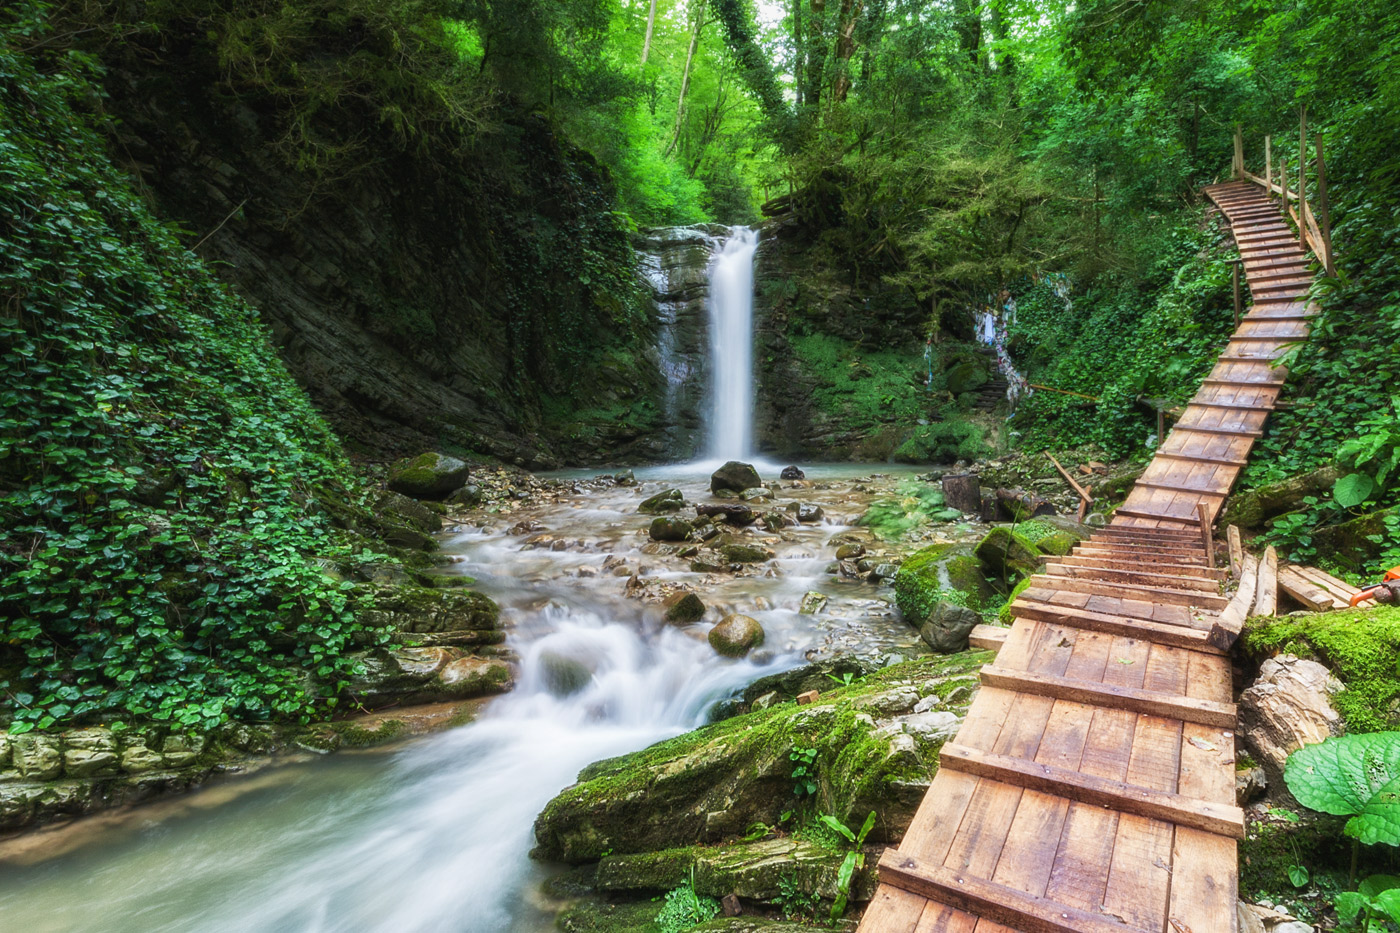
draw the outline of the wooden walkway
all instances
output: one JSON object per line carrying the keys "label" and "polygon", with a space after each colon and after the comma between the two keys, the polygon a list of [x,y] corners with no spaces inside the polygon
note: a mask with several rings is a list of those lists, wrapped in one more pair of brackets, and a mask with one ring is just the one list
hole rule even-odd
{"label": "wooden walkway", "polygon": [[1206,189],[1234,226],[1254,300],[1253,308],[1112,522],[1067,556],[1053,560],[1012,606],[1016,620],[994,662],[982,670],[982,687],[957,737],[943,747],[941,767],[900,847],[887,850],[880,863],[880,886],[860,925],[860,933],[1066,933],[1237,933],[1237,839],[1244,834],[1243,812],[1234,804],[1234,725],[1230,659],[1208,637],[1227,600],[1221,595],[1226,573],[1209,565],[1198,505],[1212,523],[1247,458],[1287,374],[1267,362],[1307,332],[1308,261],[1277,207],[1258,186],[1243,181]]}

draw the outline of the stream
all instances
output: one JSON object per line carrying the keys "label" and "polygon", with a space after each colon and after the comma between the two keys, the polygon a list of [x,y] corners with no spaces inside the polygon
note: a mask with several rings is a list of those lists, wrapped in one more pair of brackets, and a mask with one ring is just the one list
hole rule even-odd
{"label": "stream", "polygon": [[[553,929],[553,908],[538,893],[551,868],[529,860],[534,816],[586,765],[701,726],[713,705],[759,676],[844,652],[872,656],[919,653],[917,634],[895,616],[888,588],[826,573],[834,553],[830,538],[847,530],[875,495],[891,490],[902,474],[871,477],[858,466],[809,468],[807,484],[783,484],[779,501],[815,502],[827,512],[823,523],[754,534],[777,558],[740,575],[691,573],[682,559],[653,554],[645,529],[651,518],[635,511],[641,498],[673,485],[693,501],[706,501],[711,464],[638,470],[638,488],[575,481],[552,500],[526,505],[444,537],[444,549],[501,607],[509,644],[520,658],[517,687],[489,704],[475,723],[376,752],[346,752],[211,786],[185,798],[74,824],[69,853],[49,858],[44,846],[0,844],[0,914],[8,931],[150,933],[158,931],[544,931]],[[659,603],[628,597],[628,580],[645,566],[649,585],[689,581],[710,607],[705,620],[683,628],[662,623]],[[758,618],[768,634],[763,647],[741,662],[720,658],[703,637],[715,620],[735,610]],[[581,691],[561,697],[551,673],[562,658],[585,666],[592,674]],[[821,613],[801,615],[797,603],[811,589],[831,597]]]}

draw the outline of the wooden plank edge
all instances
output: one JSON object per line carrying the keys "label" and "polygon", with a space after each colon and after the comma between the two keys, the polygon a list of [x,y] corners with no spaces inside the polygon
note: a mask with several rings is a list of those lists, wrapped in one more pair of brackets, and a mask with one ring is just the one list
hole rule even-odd
{"label": "wooden plank edge", "polygon": [[975,648],[997,651],[1003,646],[1011,630],[1006,627],[996,626],[985,624],[977,624],[969,634],[969,646]]}
{"label": "wooden plank edge", "polygon": [[1147,620],[1139,620],[1021,598],[1012,603],[1011,612],[1017,618],[1126,637],[1163,645],[1213,653],[1225,653],[1210,642],[1209,631]]}
{"label": "wooden plank edge", "polygon": [[1255,599],[1259,566],[1258,560],[1253,554],[1244,554],[1239,586],[1229,605],[1214,621],[1208,634],[1209,643],[1223,652],[1229,652],[1240,635],[1244,622]]}
{"label": "wooden plank edge", "polygon": [[1175,696],[1141,688],[1077,680],[1056,675],[1006,669],[992,664],[982,667],[981,680],[984,685],[1012,690],[1033,695],[1174,719],[1233,731],[1236,727],[1237,717],[1235,705],[1184,696]]}
{"label": "wooden plank edge", "polygon": [[1244,810],[1237,806],[1166,792],[1015,757],[985,752],[949,741],[940,750],[940,767],[1061,797],[1071,801],[1098,806],[1151,819],[1155,819],[1239,839],[1245,836]]}

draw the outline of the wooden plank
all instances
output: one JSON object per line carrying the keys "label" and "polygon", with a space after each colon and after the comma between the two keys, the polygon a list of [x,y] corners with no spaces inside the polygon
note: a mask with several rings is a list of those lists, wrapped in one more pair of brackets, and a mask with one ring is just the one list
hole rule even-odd
{"label": "wooden plank", "polygon": [[873,933],[917,933],[920,920],[928,905],[928,901],[921,896],[890,886],[881,885],[862,916],[859,929]]}
{"label": "wooden plank", "polygon": [[1168,923],[1166,929],[1172,933],[1201,933],[1205,931],[1237,933],[1236,905],[1238,901],[1237,843],[1232,839],[1179,826],[1175,832],[1172,851],[1173,874],[1168,909]]}
{"label": "wooden plank", "polygon": [[969,636],[970,647],[995,651],[1000,649],[1004,644],[1010,632],[1009,628],[984,624],[979,624],[974,627]]}
{"label": "wooden plank", "polygon": [[1018,757],[985,752],[949,741],[940,750],[940,767],[1044,793],[1059,795],[1078,802],[1107,807],[1125,813],[1240,838],[1245,834],[1243,810],[1233,805],[1193,798],[1131,783],[1101,778],[1068,769],[1041,764]]}
{"label": "wooden plank", "polygon": [[1278,560],[1275,548],[1271,546],[1265,549],[1264,557],[1260,564],[1253,614],[1258,615],[1271,616],[1275,614],[1277,605],[1278,573]]}
{"label": "wooden plank", "polygon": [[1229,490],[1214,489],[1205,489],[1181,484],[1158,482],[1160,481],[1139,479],[1135,485],[1147,488],[1189,493],[1201,496],[1217,498],[1228,498]]}
{"label": "wooden plank", "polygon": [[1208,632],[1179,625],[1128,618],[1090,610],[1035,601],[1026,598],[1027,590],[1012,605],[1012,613],[1022,619],[1037,620],[1157,643],[1173,645],[1198,650],[1211,650]]}
{"label": "wooden plank", "polygon": [[1028,933],[1127,933],[1122,924],[1102,915],[1071,907],[978,877],[966,871],[957,871],[887,849],[878,863],[880,881],[922,897],[937,901]]}
{"label": "wooden plank", "polygon": [[1219,586],[1217,582],[1197,576],[1184,576],[1150,571],[1143,569],[1130,569],[1090,567],[1053,560],[1046,564],[1044,569],[1047,574],[1086,580],[1096,580],[1111,584],[1127,584],[1135,586],[1158,586],[1181,590],[1191,590],[1211,594],[1218,594]]}
{"label": "wooden plank", "polygon": [[1236,525],[1231,524],[1227,528],[1227,536],[1230,572],[1232,576],[1238,577],[1243,565],[1243,552],[1240,531]]}
{"label": "wooden plank", "polygon": [[1175,696],[1166,696],[1158,692],[1084,681],[1029,672],[1007,670],[993,665],[986,665],[981,670],[982,684],[1079,703],[1092,704],[1170,718],[1211,726],[1234,729],[1236,720],[1235,705]]}
{"label": "wooden plank", "polygon": [[1174,522],[1189,525],[1195,525],[1197,520],[1193,517],[1174,516],[1165,514],[1124,508],[1121,507],[1115,511],[1114,515],[1127,517]]}
{"label": "wooden plank", "polygon": [[1362,590],[1354,586],[1315,567],[1309,566],[1298,566],[1299,572],[1336,596],[1341,598],[1345,602]]}
{"label": "wooden plank", "polygon": [[1211,593],[1191,591],[1126,583],[1114,583],[1065,577],[1053,574],[1045,574],[1052,585],[1062,590],[1097,595],[1139,598],[1153,602],[1182,606],[1192,606],[1209,609],[1224,609],[1228,602],[1225,598]]}
{"label": "wooden plank", "polygon": [[1220,457],[1210,457],[1194,454],[1189,454],[1171,451],[1159,450],[1154,455],[1154,460],[1160,458],[1187,461],[1233,467],[1245,467],[1248,463],[1247,459]]}
{"label": "wooden plank", "polygon": [[[1179,422],[1173,427],[1173,432],[1182,431],[1186,432],[1256,438],[1263,437],[1263,429],[1254,429],[1230,426],[1207,426],[1195,424],[1184,424]],[[1256,361],[1252,357],[1249,362]],[[1260,359],[1261,362],[1267,362],[1267,360]]]}
{"label": "wooden plank", "polygon": [[1209,635],[1209,642],[1222,651],[1229,651],[1238,638],[1256,596],[1259,562],[1253,555],[1246,553],[1243,558],[1239,587],[1227,608],[1213,621]]}
{"label": "wooden plank", "polygon": [[1277,572],[1278,585],[1283,591],[1303,605],[1314,611],[1328,611],[1332,609],[1334,601],[1332,595],[1309,580],[1293,566],[1279,568]]}
{"label": "wooden plank", "polygon": [[1146,561],[1139,555],[1115,552],[1113,556],[1098,556],[1082,554],[1077,550],[1068,556],[1057,558],[1049,556],[1045,559],[1070,565],[1105,569],[1132,570],[1167,573],[1175,572],[1179,575],[1194,575],[1199,579],[1206,579],[1223,581],[1228,578],[1228,571],[1208,567],[1200,563],[1177,563],[1165,560],[1160,562]]}

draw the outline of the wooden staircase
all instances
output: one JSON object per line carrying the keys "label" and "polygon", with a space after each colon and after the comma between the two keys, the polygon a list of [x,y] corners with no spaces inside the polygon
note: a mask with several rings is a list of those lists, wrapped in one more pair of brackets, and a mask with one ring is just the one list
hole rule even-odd
{"label": "wooden staircase", "polygon": [[1308,332],[1309,261],[1275,205],[1258,185],[1237,181],[1206,189],[1231,222],[1255,301],[1214,368],[1111,523],[1063,558],[1053,558],[1011,607],[1015,620],[957,736],[942,748],[940,770],[899,847],[888,849],[880,862],[880,886],[860,925],[860,933],[1004,933],[1237,933],[1237,839],[1244,835],[1244,818],[1234,799],[1234,723],[1230,660],[1219,640],[1225,572],[1215,568],[1202,527],[1212,525],[1277,399],[1287,373],[1270,362]]}

